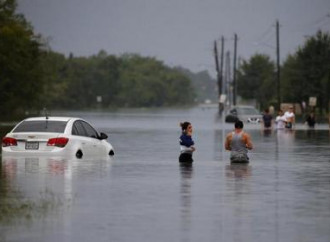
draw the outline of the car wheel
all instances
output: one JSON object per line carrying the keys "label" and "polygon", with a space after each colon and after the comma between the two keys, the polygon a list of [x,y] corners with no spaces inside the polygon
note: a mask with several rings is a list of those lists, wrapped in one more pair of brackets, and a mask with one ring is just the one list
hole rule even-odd
{"label": "car wheel", "polygon": [[114,151],[112,150],[110,150],[109,155],[112,156],[114,155]]}
{"label": "car wheel", "polygon": [[76,158],[81,159],[83,156],[83,154],[81,150],[78,150],[76,154]]}

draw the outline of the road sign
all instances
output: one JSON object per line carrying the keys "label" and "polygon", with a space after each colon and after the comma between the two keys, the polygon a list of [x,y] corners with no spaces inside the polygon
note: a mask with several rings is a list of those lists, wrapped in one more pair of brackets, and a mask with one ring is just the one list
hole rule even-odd
{"label": "road sign", "polygon": [[314,107],[316,106],[317,102],[317,98],[315,97],[309,97],[309,106]]}

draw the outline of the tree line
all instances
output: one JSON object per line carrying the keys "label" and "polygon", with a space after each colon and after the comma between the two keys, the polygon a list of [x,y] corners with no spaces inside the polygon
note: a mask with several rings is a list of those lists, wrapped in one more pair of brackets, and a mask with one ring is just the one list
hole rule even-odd
{"label": "tree line", "polygon": [[[291,103],[308,104],[310,97],[317,97],[317,110],[320,114],[329,113],[330,89],[330,37],[329,33],[318,31],[315,35],[308,38],[303,45],[299,47],[295,53],[288,56],[281,67],[280,91],[280,95],[282,102]],[[277,95],[276,70],[274,62],[266,55],[260,54],[256,54],[248,60],[244,60],[237,71],[238,81],[238,94],[246,99],[255,98],[261,108],[265,108],[271,105],[277,106]]]}
{"label": "tree line", "polygon": [[125,54],[120,56],[110,55],[102,50],[97,54],[89,57],[76,57],[71,54],[67,57],[62,54],[51,51],[41,36],[34,33],[33,28],[25,19],[23,15],[16,13],[17,0],[0,0],[0,64],[1,68],[0,77],[0,110],[2,119],[41,110],[45,107],[49,109],[86,109],[99,107],[103,108],[122,107],[155,107],[185,105],[192,105],[196,100],[198,93],[194,87],[190,78],[179,69],[166,66],[163,62],[151,57],[143,57],[136,54]]}
{"label": "tree line", "polygon": [[[51,51],[43,37],[34,33],[33,28],[26,20],[23,15],[16,13],[17,0],[0,0],[0,104],[1,119],[9,119],[46,108],[51,109],[82,109],[124,107],[155,107],[189,105],[202,102],[206,99],[217,100],[216,82],[207,72],[193,73],[186,69],[166,66],[163,62],[152,57],[145,57],[135,54],[126,54],[119,56],[112,55],[102,50],[95,55],[87,57],[76,57],[71,54],[67,57],[62,54]],[[297,103],[308,102],[309,96],[317,97],[317,107],[320,112],[328,112],[330,89],[330,34],[319,31],[311,37],[293,54],[288,56],[281,67],[281,101],[286,102]],[[274,63],[268,55],[256,54],[248,60],[243,60],[237,71],[238,95],[245,99],[256,99],[261,109],[277,103],[275,68]]]}
{"label": "tree line", "polygon": [[74,57],[71,55],[67,58],[61,54],[49,51],[43,54],[42,63],[44,86],[42,102],[46,107],[71,109],[69,108],[81,109],[101,107],[101,108],[122,107],[157,107],[179,105],[188,105],[193,102],[195,95],[191,82],[186,76],[172,68],[167,67],[160,61],[151,57],[144,57],[134,54],[126,54],[119,57],[112,55],[108,55],[105,51],[101,51],[96,55],[89,57]]}

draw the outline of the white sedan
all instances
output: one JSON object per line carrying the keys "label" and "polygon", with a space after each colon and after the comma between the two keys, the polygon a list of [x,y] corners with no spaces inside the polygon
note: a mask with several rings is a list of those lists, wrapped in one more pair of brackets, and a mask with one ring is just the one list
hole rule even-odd
{"label": "white sedan", "polygon": [[86,121],[80,118],[62,117],[36,117],[32,118],[28,118],[20,122],[2,139],[2,152],[4,155],[25,154],[40,155],[69,156],[73,155],[78,158],[86,157],[114,155],[114,150],[111,144],[107,140],[108,136],[104,133],[99,133]]}

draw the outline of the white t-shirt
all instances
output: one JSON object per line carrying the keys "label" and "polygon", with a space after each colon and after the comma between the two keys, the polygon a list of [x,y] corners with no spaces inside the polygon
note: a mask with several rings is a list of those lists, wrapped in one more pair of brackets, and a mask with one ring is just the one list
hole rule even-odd
{"label": "white t-shirt", "polygon": [[293,123],[294,121],[295,114],[292,112],[287,111],[284,113],[284,117],[285,117],[287,122]]}
{"label": "white t-shirt", "polygon": [[283,114],[283,116],[277,116],[275,120],[277,130],[278,129],[284,129],[285,127],[286,122],[286,118]]}

